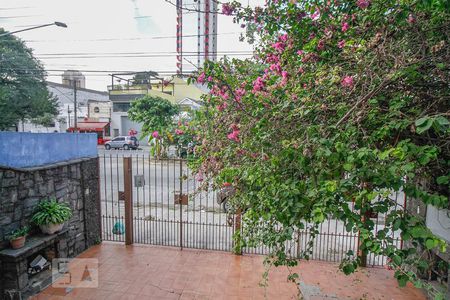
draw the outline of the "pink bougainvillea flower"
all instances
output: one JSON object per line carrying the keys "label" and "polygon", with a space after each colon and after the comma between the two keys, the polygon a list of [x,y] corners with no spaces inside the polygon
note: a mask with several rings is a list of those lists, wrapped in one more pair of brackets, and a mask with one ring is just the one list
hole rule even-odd
{"label": "pink bougainvillea flower", "polygon": [[338,42],[338,48],[342,49],[343,48],[345,47],[345,40],[342,40]]}
{"label": "pink bougainvillea flower", "polygon": [[264,88],[265,84],[262,78],[260,77],[258,77],[253,83],[253,92],[257,92],[262,90]]}
{"label": "pink bougainvillea flower", "polygon": [[228,105],[227,102],[223,102],[222,104],[217,106],[217,109],[220,111],[222,111],[226,109]]}
{"label": "pink bougainvillea flower", "polygon": [[273,54],[269,54],[268,56],[267,54],[266,61],[268,63],[275,63],[279,62],[279,57],[277,55]]}
{"label": "pink bougainvillea flower", "polygon": [[152,137],[155,138],[159,138],[159,135],[158,131],[154,131],[152,134]]}
{"label": "pink bougainvillea flower", "polygon": [[239,130],[233,130],[232,132],[227,135],[227,138],[233,141],[238,142],[239,142],[239,138],[238,136],[240,132]]}
{"label": "pink bougainvillea flower", "polygon": [[301,56],[302,54],[303,56],[304,52],[303,50],[299,50],[298,49],[297,54]]}
{"label": "pink bougainvillea flower", "polygon": [[224,182],[223,185],[224,187],[228,187],[231,186],[231,183],[227,182]]}
{"label": "pink bougainvillea flower", "polygon": [[343,31],[341,32],[346,32],[349,28],[349,24],[347,22],[343,22],[342,25],[341,30]]}
{"label": "pink bougainvillea flower", "polygon": [[302,74],[304,73],[304,69],[301,67],[299,67],[298,72]]}
{"label": "pink bougainvillea flower", "polygon": [[353,79],[353,77],[351,76],[345,76],[341,81],[341,85],[344,87],[348,88],[352,88],[354,84]]}
{"label": "pink bougainvillea flower", "polygon": [[202,73],[198,76],[197,81],[197,82],[203,84],[205,81],[205,75],[206,74]]}
{"label": "pink bougainvillea flower", "polygon": [[311,15],[311,19],[314,20],[316,20],[320,18],[320,12],[321,11],[317,10]]}
{"label": "pink bougainvillea flower", "polygon": [[213,81],[213,77],[212,76],[208,76],[207,80],[208,82],[212,82]]}
{"label": "pink bougainvillea flower", "polygon": [[286,42],[288,38],[288,36],[289,35],[285,34],[281,36],[280,37],[279,39],[281,40],[279,41]]}
{"label": "pink bougainvillea flower", "polygon": [[281,71],[281,67],[280,63],[275,63],[277,64],[273,64],[269,67],[271,71],[278,73],[282,72]]}
{"label": "pink bougainvillea flower", "polygon": [[225,15],[229,16],[233,14],[234,10],[234,8],[229,4],[231,3],[223,3],[222,6],[222,13]]}
{"label": "pink bougainvillea flower", "polygon": [[277,42],[275,43],[274,44],[273,42],[272,47],[279,52],[283,52],[285,48],[285,44],[282,42]]}
{"label": "pink bougainvillea flower", "polygon": [[246,91],[244,90],[246,89],[240,88],[236,90],[235,93],[235,99],[237,102],[241,102],[242,96],[244,96]]}
{"label": "pink bougainvillea flower", "polygon": [[183,130],[177,129],[175,130],[175,134],[180,135],[182,135],[184,133]]}
{"label": "pink bougainvillea flower", "polygon": [[358,0],[357,2],[357,6],[362,9],[366,9],[370,4],[370,1],[368,0]]}
{"label": "pink bougainvillea flower", "polygon": [[325,46],[325,42],[323,40],[319,40],[317,47],[318,50],[323,50]]}

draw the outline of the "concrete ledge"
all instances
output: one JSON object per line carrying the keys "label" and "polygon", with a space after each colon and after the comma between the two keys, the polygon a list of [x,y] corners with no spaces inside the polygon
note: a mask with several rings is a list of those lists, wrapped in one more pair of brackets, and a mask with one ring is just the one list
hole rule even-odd
{"label": "concrete ledge", "polygon": [[0,165],[12,168],[29,168],[70,161],[77,159],[97,157],[98,153],[97,148],[97,135],[94,133],[38,133],[16,132],[0,132],[0,143],[3,147],[0,147]]}
{"label": "concrete ledge", "polygon": [[72,160],[55,163],[38,166],[34,167],[30,167],[18,168],[6,166],[0,164],[0,169],[5,170],[10,170],[22,172],[30,172],[49,169],[70,165],[87,161],[91,160],[98,157],[89,157],[85,158],[75,159]]}

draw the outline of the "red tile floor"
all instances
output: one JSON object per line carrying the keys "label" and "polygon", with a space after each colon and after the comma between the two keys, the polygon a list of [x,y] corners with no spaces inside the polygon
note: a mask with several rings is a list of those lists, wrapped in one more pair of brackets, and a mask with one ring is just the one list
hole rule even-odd
{"label": "red tile floor", "polygon": [[[293,283],[287,282],[288,269],[284,268],[273,268],[269,274],[268,288],[259,287],[264,269],[262,256],[236,256],[225,252],[185,249],[181,251],[175,248],[139,245],[127,246],[120,244],[104,242],[85,251],[77,258],[98,258],[98,288],[76,288],[69,290],[61,288],[49,287],[33,299],[215,299],[298,299],[296,288]],[[346,276],[338,270],[336,264],[314,261],[300,263],[300,266],[293,269],[301,275],[301,289],[305,299],[315,300],[322,299],[332,300],[341,299],[425,299],[423,293],[412,286],[399,288],[392,276],[392,271],[374,268],[363,269],[352,275]]]}

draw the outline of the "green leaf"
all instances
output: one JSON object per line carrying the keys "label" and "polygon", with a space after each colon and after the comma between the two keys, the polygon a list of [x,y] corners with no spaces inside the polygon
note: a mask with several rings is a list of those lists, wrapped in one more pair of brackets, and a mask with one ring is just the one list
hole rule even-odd
{"label": "green leaf", "polygon": [[347,275],[348,275],[354,272],[355,268],[354,268],[353,264],[347,264],[343,266],[343,272]]}
{"label": "green leaf", "polygon": [[402,220],[400,219],[396,219],[393,224],[392,229],[393,231],[397,231],[400,227]]}
{"label": "green leaf", "polygon": [[429,249],[429,250],[433,248],[437,245],[438,242],[436,240],[432,239],[427,239],[426,241],[426,245],[425,243],[427,249]]}
{"label": "green leaf", "polygon": [[436,179],[437,184],[448,184],[449,182],[449,176],[441,176]]}
{"label": "green leaf", "polygon": [[394,263],[398,266],[400,266],[402,263],[402,258],[400,256],[396,255],[392,258],[392,259]]}
{"label": "green leaf", "polygon": [[397,277],[397,280],[400,287],[405,287],[408,281],[408,276],[404,275],[401,275]]}
{"label": "green leaf", "polygon": [[425,117],[420,119],[415,122],[416,128],[416,132],[419,134],[421,134],[429,129],[433,124],[433,119],[428,117]]}
{"label": "green leaf", "polygon": [[443,117],[444,116],[440,116],[435,119],[435,122],[441,126],[446,126],[450,125],[450,123],[447,118]]}

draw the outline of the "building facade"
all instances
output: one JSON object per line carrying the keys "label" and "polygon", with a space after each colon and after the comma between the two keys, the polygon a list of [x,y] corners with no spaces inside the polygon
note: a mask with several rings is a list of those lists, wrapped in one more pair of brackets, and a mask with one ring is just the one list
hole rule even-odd
{"label": "building facade", "polygon": [[196,85],[188,85],[186,79],[180,77],[174,76],[170,78],[160,78],[156,76],[149,76],[148,78],[136,80],[138,73],[129,73],[125,74],[112,74],[112,85],[108,86],[109,94],[109,99],[112,103],[111,122],[111,136],[114,137],[128,134],[132,130],[136,130],[140,136],[142,125],[132,121],[128,117],[128,112],[132,102],[147,95],[164,98],[174,104],[181,104],[185,107],[190,105],[195,110],[201,101],[201,96],[208,91],[204,87]]}
{"label": "building facade", "polygon": [[[192,71],[193,63],[197,69],[203,67],[204,62],[208,60],[212,61],[216,61],[217,57],[217,42],[218,20],[217,12],[218,8],[218,1],[214,0],[177,0],[177,22],[176,29],[177,37],[176,41],[177,61],[177,73],[182,74]],[[185,52],[190,54],[188,58],[192,57],[191,53],[196,53],[197,60],[187,61],[183,56]],[[192,35],[197,38],[191,39]],[[184,39],[185,36],[190,38]]]}
{"label": "building facade", "polygon": [[[74,88],[68,85],[52,82],[47,82],[47,87],[50,93],[57,98],[58,108],[59,112],[51,126],[47,127],[33,124],[27,121],[19,125],[19,131],[30,132],[66,132],[69,128],[74,126],[75,122],[74,106]],[[77,98],[77,121],[82,123],[85,118],[98,118],[100,121],[110,120],[110,105],[108,93],[100,91],[83,88],[77,88],[76,92]],[[91,110],[93,114],[92,117],[90,115]],[[98,109],[98,113],[94,112]]]}

